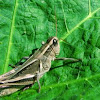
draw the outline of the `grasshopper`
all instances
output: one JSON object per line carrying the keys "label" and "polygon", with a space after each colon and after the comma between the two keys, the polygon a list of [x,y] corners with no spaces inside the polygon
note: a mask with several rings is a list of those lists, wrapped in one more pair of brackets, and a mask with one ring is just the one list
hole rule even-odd
{"label": "grasshopper", "polygon": [[[59,41],[57,37],[57,19],[56,21],[56,36],[54,37],[50,37],[46,42],[46,43],[43,42],[41,47],[32,55],[29,57],[23,57],[21,60],[25,59],[26,60],[23,64],[16,66],[15,67],[15,68],[8,72],[0,76],[0,96],[3,96],[11,94],[21,89],[23,89],[27,87],[28,88],[34,84],[36,82],[38,83],[39,89],[38,91],[40,92],[41,86],[39,80],[44,74],[50,70],[51,66],[51,61],[58,60],[70,60],[74,62],[82,61],[80,59],[68,58],[63,58],[65,57],[60,58],[56,58],[56,55],[59,55],[60,51],[60,46]],[[55,13],[55,20],[56,18],[56,11]]]}
{"label": "grasshopper", "polygon": [[[16,67],[10,71],[0,76],[0,96],[8,95],[17,91],[21,89],[21,88],[28,87],[35,83],[37,80],[39,87],[39,92],[41,87],[39,80],[44,74],[50,70],[51,66],[51,61],[54,60],[67,60],[78,61],[78,59],[70,58],[56,58],[56,55],[58,55],[60,51],[60,47],[58,38],[56,37],[50,37],[47,41],[47,42],[42,45],[40,49],[39,49],[30,57],[28,58],[27,56],[27,59],[23,64]],[[26,59],[25,57],[22,59]]]}

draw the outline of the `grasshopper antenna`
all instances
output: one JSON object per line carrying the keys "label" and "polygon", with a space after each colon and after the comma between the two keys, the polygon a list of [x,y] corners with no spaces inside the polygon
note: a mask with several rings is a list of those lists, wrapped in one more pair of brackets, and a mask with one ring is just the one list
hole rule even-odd
{"label": "grasshopper antenna", "polygon": [[55,34],[57,38],[57,22],[56,11],[56,7],[54,5],[55,13],[55,24],[56,30],[56,34]]}

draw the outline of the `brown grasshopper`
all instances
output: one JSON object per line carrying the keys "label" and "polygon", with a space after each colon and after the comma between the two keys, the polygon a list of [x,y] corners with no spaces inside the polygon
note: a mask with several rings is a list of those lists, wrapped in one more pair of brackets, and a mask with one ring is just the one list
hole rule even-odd
{"label": "brown grasshopper", "polygon": [[[51,67],[51,61],[54,60],[67,60],[78,61],[78,59],[68,58],[56,58],[56,55],[58,55],[60,51],[60,47],[58,38],[56,37],[50,37],[45,44],[42,45],[41,48],[36,51],[32,56],[28,58],[27,59],[23,64],[16,67],[10,71],[0,76],[0,96],[8,95],[17,91],[27,86],[28,87],[33,84],[37,81],[39,86],[39,92],[41,87],[40,84],[39,79],[47,72],[48,72]],[[25,59],[26,59],[26,58],[22,58]]]}

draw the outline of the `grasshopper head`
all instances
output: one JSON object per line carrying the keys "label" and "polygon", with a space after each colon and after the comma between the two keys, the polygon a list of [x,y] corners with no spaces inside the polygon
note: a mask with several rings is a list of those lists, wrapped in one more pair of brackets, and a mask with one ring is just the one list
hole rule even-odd
{"label": "grasshopper head", "polygon": [[60,49],[59,41],[57,37],[50,37],[47,41],[47,42],[49,45],[50,47],[48,48],[52,50],[53,53],[54,51],[55,55],[59,55]]}

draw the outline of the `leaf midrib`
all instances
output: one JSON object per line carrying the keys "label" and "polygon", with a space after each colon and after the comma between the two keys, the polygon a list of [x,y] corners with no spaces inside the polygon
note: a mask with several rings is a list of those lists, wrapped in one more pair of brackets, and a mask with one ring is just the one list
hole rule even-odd
{"label": "leaf midrib", "polygon": [[64,82],[60,83],[58,83],[47,86],[42,87],[42,90],[46,90],[46,89],[58,87],[66,85],[73,84],[78,82],[82,82],[85,81],[89,83],[94,89],[95,86],[89,81],[92,79],[94,79],[100,77],[100,74],[95,74],[97,75],[93,75],[88,77],[76,79]]}
{"label": "leaf midrib", "polygon": [[10,53],[12,45],[12,40],[14,31],[13,33],[14,29],[14,27],[13,27],[15,23],[16,9],[17,11],[18,4],[18,0],[15,0],[15,3],[12,17],[11,27],[10,32],[8,44],[8,47],[5,59],[4,69],[3,73],[7,72],[9,61]]}

